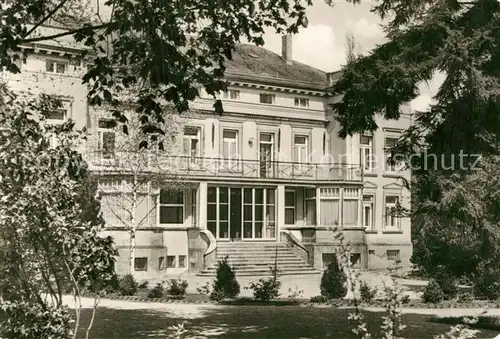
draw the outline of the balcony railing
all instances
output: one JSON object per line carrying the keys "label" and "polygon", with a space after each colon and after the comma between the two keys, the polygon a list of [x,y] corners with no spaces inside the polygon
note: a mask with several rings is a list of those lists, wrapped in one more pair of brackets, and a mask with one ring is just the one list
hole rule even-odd
{"label": "balcony railing", "polygon": [[86,153],[85,157],[92,170],[122,172],[142,172],[169,173],[181,176],[192,177],[255,178],[266,180],[278,180],[323,181],[362,181],[362,171],[360,165],[329,163],[305,163],[265,160],[232,159],[190,156],[153,156],[147,153],[135,154],[119,152],[105,154],[101,152]]}

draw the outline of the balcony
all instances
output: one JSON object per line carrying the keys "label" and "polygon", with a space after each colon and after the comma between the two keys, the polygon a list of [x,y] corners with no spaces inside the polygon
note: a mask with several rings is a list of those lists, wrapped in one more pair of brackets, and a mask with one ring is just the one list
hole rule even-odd
{"label": "balcony", "polygon": [[265,160],[234,159],[188,156],[154,156],[146,153],[136,154],[120,152],[111,153],[94,152],[83,155],[92,171],[123,173],[168,173],[169,175],[190,178],[198,178],[257,179],[267,181],[289,181],[312,182],[349,181],[362,182],[362,171],[359,165],[327,163],[303,163]]}

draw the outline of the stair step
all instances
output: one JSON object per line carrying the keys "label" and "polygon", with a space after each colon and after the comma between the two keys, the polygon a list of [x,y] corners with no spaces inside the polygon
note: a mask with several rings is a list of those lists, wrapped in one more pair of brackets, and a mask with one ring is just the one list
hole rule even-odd
{"label": "stair step", "polygon": [[[322,272],[315,270],[299,270],[295,271],[289,270],[290,271],[279,272],[278,276],[295,275],[295,276],[320,274]],[[237,272],[237,276],[254,276],[261,277],[270,276],[270,272],[269,271],[255,270],[253,271],[243,271]],[[202,276],[211,277],[215,276],[215,272],[208,271],[202,271],[197,275]]]}

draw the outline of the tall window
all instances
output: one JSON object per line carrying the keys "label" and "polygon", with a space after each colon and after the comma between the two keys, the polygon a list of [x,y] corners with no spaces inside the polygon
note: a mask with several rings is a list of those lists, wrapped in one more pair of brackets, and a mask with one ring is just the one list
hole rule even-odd
{"label": "tall window", "polygon": [[261,93],[260,96],[260,103],[269,104],[274,104],[275,102],[275,95],[273,94]]}
{"label": "tall window", "polygon": [[223,97],[224,99],[235,100],[239,100],[240,98],[240,91],[236,90],[227,90],[229,91],[223,92]]}
{"label": "tall window", "polygon": [[368,229],[373,229],[374,227],[374,196],[372,195],[363,195],[363,226]]}
{"label": "tall window", "polygon": [[217,188],[215,187],[208,187],[207,194],[207,227],[210,232],[216,237],[218,236],[217,233]]}
{"label": "tall window", "polygon": [[359,188],[344,188],[343,195],[343,213],[342,217],[344,222],[342,222],[343,226],[358,226],[359,206]]}
{"label": "tall window", "polygon": [[275,203],[276,205],[275,196],[275,189],[266,189],[266,199],[265,203],[266,207],[266,217],[265,221],[266,227],[266,238],[276,238],[276,214]]}
{"label": "tall window", "polygon": [[98,149],[101,153],[104,158],[109,158],[113,156],[115,151],[115,144],[116,142],[115,137],[114,125],[113,121],[106,119],[99,119],[98,124]]}
{"label": "tall window", "polygon": [[50,60],[46,60],[46,72],[59,74],[63,74],[67,72],[68,63],[63,61]]}
{"label": "tall window", "polygon": [[239,153],[238,146],[238,131],[234,130],[223,130],[223,158],[226,159],[225,163],[229,170],[233,168],[233,167],[237,166]]}
{"label": "tall window", "polygon": [[309,107],[309,99],[307,98],[296,98],[298,97],[294,98],[294,105],[298,107]]}
{"label": "tall window", "polygon": [[159,218],[160,224],[183,224],[184,220],[184,195],[182,191],[177,191],[165,189],[161,189],[159,199]]}
{"label": "tall window", "polygon": [[316,225],[316,189],[306,189],[305,192],[305,199],[306,217],[306,221],[307,225]]}
{"label": "tall window", "polygon": [[372,171],[373,169],[373,137],[369,135],[362,134],[360,137],[360,164],[366,172],[367,171]]}
{"label": "tall window", "polygon": [[303,135],[295,135],[294,138],[294,150],[293,161],[297,163],[299,168],[305,167],[302,165],[308,162],[308,137]]}
{"label": "tall window", "polygon": [[341,196],[340,192],[340,188],[320,188],[320,215],[321,219],[320,221],[322,226],[336,226],[340,225],[340,200]]}
{"label": "tall window", "polygon": [[391,148],[395,145],[398,139],[399,138],[393,137],[386,137],[385,140],[385,146],[384,150],[385,158],[385,170],[391,172],[397,171],[396,170],[396,164],[388,164],[387,161],[388,160],[390,156],[390,152]]}
{"label": "tall window", "polygon": [[190,126],[184,128],[183,143],[183,149],[184,155],[189,157],[189,161],[192,163],[196,163],[197,159],[200,155],[200,129],[197,127],[188,127]]}
{"label": "tall window", "polygon": [[385,198],[385,227],[388,228],[399,228],[399,220],[395,214],[397,210],[397,206],[399,201],[399,196],[391,195],[387,195]]}
{"label": "tall window", "polygon": [[296,199],[295,194],[295,190],[286,190],[285,193],[285,224],[288,225],[294,225],[295,223],[295,218],[296,214],[295,209],[295,205]]}

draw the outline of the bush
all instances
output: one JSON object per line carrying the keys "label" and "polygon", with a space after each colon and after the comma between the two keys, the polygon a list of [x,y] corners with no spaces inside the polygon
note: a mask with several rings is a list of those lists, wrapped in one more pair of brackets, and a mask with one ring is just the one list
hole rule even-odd
{"label": "bush", "polygon": [[444,294],[441,288],[435,279],[431,279],[425,289],[422,297],[424,302],[429,303],[438,303],[444,300]]}
{"label": "bush", "polygon": [[322,277],[320,286],[321,294],[329,299],[337,299],[345,297],[347,293],[347,289],[346,284],[347,279],[346,275],[343,270],[338,263],[336,256],[334,256],[334,260],[329,264]]}
{"label": "bush", "polygon": [[310,302],[313,303],[325,303],[329,300],[324,296],[320,295],[312,297],[311,296]]}
{"label": "bush", "polygon": [[138,285],[133,275],[128,274],[120,278],[119,283],[119,291],[122,295],[127,296],[131,296],[135,295],[138,289]]}
{"label": "bush", "polygon": [[185,296],[188,285],[187,281],[186,280],[178,279],[171,279],[168,284],[167,291],[166,289],[167,294],[175,298],[177,298],[181,299]]}
{"label": "bush", "polygon": [[227,261],[227,257],[220,261],[218,263],[216,274],[216,278],[213,286],[213,290],[210,296],[212,300],[232,299],[238,296],[240,292],[240,286],[236,279],[236,276],[234,271]]}
{"label": "bush", "polygon": [[403,304],[409,304],[410,300],[410,296],[407,294],[405,295],[401,298],[402,305]]}
{"label": "bush", "polygon": [[500,298],[500,278],[499,280],[500,272],[499,265],[495,263],[480,263],[477,268],[476,275],[474,278],[474,290],[477,295],[491,300],[495,300]]}
{"label": "bush", "polygon": [[270,277],[266,279],[262,278],[255,282],[250,283],[249,288],[253,291],[254,299],[262,301],[268,301],[279,297],[279,290],[281,286],[281,282],[276,279],[276,277]]}
{"label": "bush", "polygon": [[360,297],[362,302],[368,303],[372,302],[375,297],[377,292],[377,288],[370,288],[366,282],[362,281],[360,285]]}
{"label": "bush", "polygon": [[147,289],[149,284],[150,283],[146,280],[142,282],[138,285],[138,289]]}
{"label": "bush", "polygon": [[436,281],[439,285],[443,293],[444,299],[445,300],[450,300],[456,298],[456,297],[458,293],[458,285],[456,279],[455,279],[451,276],[445,272],[441,272],[437,274],[436,273],[435,279]]}
{"label": "bush", "polygon": [[148,292],[148,298],[160,298],[164,297],[164,294],[165,290],[162,283],[157,283],[155,287]]}
{"label": "bush", "polygon": [[457,301],[460,303],[469,303],[474,301],[474,299],[471,293],[466,292],[462,292],[457,295]]}
{"label": "bush", "polygon": [[211,293],[211,287],[210,282],[207,281],[205,284],[200,286],[196,289],[198,294],[203,296],[210,295]]}

